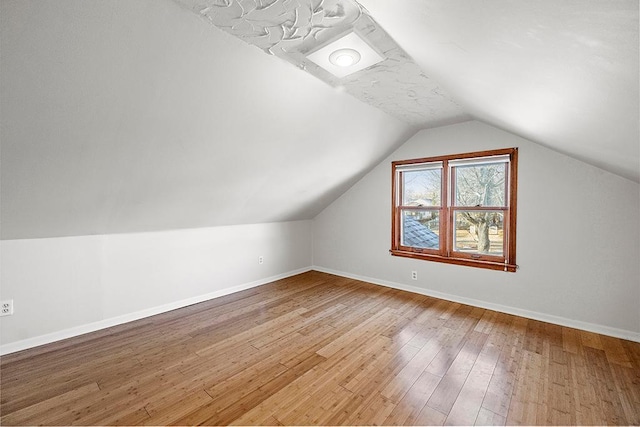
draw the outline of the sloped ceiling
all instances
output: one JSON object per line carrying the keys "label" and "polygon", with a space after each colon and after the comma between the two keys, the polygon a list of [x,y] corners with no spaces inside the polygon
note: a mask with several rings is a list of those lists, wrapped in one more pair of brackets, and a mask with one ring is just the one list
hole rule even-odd
{"label": "sloped ceiling", "polygon": [[[1,227],[3,239],[132,232],[312,218],[354,182],[420,128],[476,118],[638,182],[640,178],[638,83],[638,4],[637,0],[507,1],[360,0],[365,12],[396,43],[396,52],[418,67],[419,99],[429,99],[424,110],[416,114],[407,107],[406,90],[396,97],[397,103],[389,109],[360,94],[365,86],[356,75],[341,88],[274,55],[270,55],[207,22],[207,16],[170,0],[2,0],[1,7],[0,71]],[[420,93],[426,86],[439,92],[435,98]],[[384,84],[398,82],[392,76],[377,80]],[[207,0],[214,6],[223,0]]]}
{"label": "sloped ceiling", "polygon": [[[471,116],[635,181],[640,181],[639,78],[638,0],[513,1],[509,0],[476,1],[400,0],[175,0],[218,27],[304,69],[335,86],[342,84],[351,95],[405,121],[427,128],[437,124],[440,113],[441,123],[452,122]],[[388,60],[340,81],[304,59],[306,54],[349,26],[368,34]]]}
{"label": "sloped ceiling", "polygon": [[414,127],[331,87],[316,78],[209,25],[171,0],[68,0],[2,1],[1,65],[0,66],[2,233],[3,239],[119,233],[304,219],[312,218],[380,160],[416,132]]}
{"label": "sloped ceiling", "polygon": [[[274,55],[365,102],[405,122],[422,128],[454,123],[469,120],[469,116],[438,83],[425,74],[420,68],[357,1],[351,0],[174,0],[216,27],[237,37],[270,55]],[[344,35],[354,31],[362,37],[384,57],[383,61],[341,78],[336,77],[307,58],[308,54]]]}
{"label": "sloped ceiling", "polygon": [[538,0],[530,1],[494,0],[486,1],[464,0],[459,1],[423,0],[359,0],[376,20],[419,65],[426,74],[440,83],[469,114],[478,119],[635,181],[640,181],[639,70],[639,2],[635,0]]}

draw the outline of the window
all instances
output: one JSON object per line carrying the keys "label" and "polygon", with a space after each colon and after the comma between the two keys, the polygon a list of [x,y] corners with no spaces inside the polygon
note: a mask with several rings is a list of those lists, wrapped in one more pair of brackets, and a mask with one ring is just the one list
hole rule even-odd
{"label": "window", "polygon": [[392,162],[393,181],[392,190],[392,255],[513,272],[517,269],[516,259],[517,148],[497,150]]}

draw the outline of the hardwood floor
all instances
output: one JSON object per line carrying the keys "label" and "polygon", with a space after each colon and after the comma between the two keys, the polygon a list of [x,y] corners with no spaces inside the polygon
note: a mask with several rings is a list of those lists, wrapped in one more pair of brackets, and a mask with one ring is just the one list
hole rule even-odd
{"label": "hardwood floor", "polygon": [[1,361],[1,425],[147,425],[242,424],[293,425],[528,424],[640,424],[640,344],[445,301],[317,272],[311,272],[139,321],[3,357]]}

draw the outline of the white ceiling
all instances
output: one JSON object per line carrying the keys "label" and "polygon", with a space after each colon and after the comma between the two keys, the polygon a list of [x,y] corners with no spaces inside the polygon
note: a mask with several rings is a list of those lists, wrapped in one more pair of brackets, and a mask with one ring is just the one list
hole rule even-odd
{"label": "white ceiling", "polygon": [[[638,0],[576,0],[559,2],[554,0],[517,1],[507,0],[478,1],[408,0],[175,0],[217,27],[309,71],[333,86],[341,85],[353,96],[407,122],[426,127],[476,118],[636,181],[640,181],[638,29]],[[351,27],[366,33],[388,60],[340,81],[307,62],[304,55]]]}
{"label": "white ceiling", "polygon": [[374,18],[417,63],[427,74],[440,83],[467,112],[476,118],[635,181],[640,181],[639,78],[639,2],[635,0],[492,0],[488,1],[466,0],[359,0]]}
{"label": "white ceiling", "polygon": [[414,128],[323,83],[316,78],[209,25],[169,0],[28,0],[1,1],[1,63],[0,67],[2,230],[3,239],[118,233],[252,223],[312,218],[367,171],[416,132]]}
{"label": "white ceiling", "polygon": [[[356,98],[377,108],[405,122],[423,128],[466,121],[472,119],[434,79],[429,78],[423,71],[369,14],[360,4],[352,0],[174,0],[179,4],[203,18],[207,22],[262,50],[269,55],[274,55],[315,76],[332,86],[345,91]],[[351,75],[338,78],[309,59],[306,54],[313,53],[351,32],[355,32],[361,36],[383,56],[383,61]]]}
{"label": "white ceiling", "polygon": [[[436,114],[415,120],[364,103],[327,83],[216,28],[197,15],[169,0],[2,0],[1,6],[0,118],[2,239],[147,231],[312,218],[420,128],[474,117],[636,181],[640,181],[638,82],[638,2],[621,0],[529,1],[361,0],[361,4],[442,96],[426,105]],[[456,107],[446,113],[437,104],[443,100]],[[355,78],[349,88],[362,83]]]}

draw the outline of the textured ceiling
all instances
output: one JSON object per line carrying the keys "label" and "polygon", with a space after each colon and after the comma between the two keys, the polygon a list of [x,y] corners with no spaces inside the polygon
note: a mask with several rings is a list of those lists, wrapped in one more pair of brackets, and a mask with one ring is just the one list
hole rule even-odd
{"label": "textured ceiling", "polygon": [[375,19],[416,62],[425,73],[440,83],[469,114],[478,119],[637,182],[640,182],[639,0],[538,0],[532,1],[492,0],[488,1],[466,0],[359,0]]}
{"label": "textured ceiling", "polygon": [[[348,93],[406,122],[425,128],[472,118],[478,119],[635,181],[640,181],[640,140],[638,80],[638,0],[547,0],[525,1],[495,0],[488,1],[398,0],[175,0],[221,29],[307,71],[334,86],[343,86]],[[352,27],[365,35],[389,58],[382,63],[339,80],[306,60],[304,55]]]}
{"label": "textured ceiling", "polygon": [[[384,30],[358,2],[347,0],[175,0],[180,4],[202,17],[212,24],[242,40],[309,72],[334,87],[339,87],[358,99],[408,123],[422,127],[429,127],[471,119],[445,90],[423,72],[420,68]],[[362,35],[387,58],[380,63],[341,79],[334,76],[306,58],[307,54],[353,29]]]}

